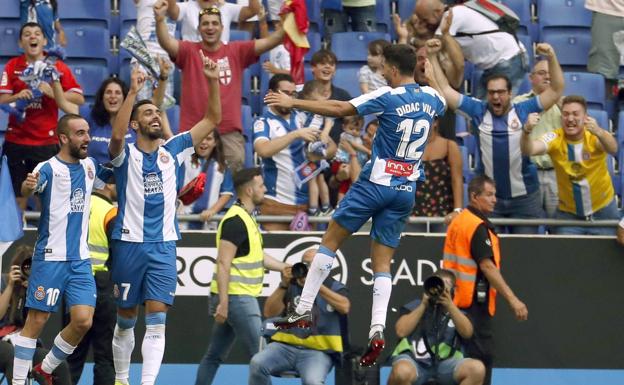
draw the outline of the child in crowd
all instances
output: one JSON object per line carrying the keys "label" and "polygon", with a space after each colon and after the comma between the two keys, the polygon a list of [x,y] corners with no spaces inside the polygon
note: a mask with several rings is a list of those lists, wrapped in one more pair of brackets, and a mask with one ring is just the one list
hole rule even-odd
{"label": "child in crowd", "polygon": [[[341,141],[347,141],[353,147],[357,154],[357,157],[361,164],[363,164],[367,161],[371,154],[371,150],[364,145],[361,136],[361,131],[363,127],[364,120],[363,116],[355,115],[343,118],[343,131],[340,137]],[[342,148],[340,146],[334,159],[343,163],[348,163],[350,154]]]}
{"label": "child in crowd", "polygon": [[368,48],[367,65],[362,66],[358,73],[358,77],[362,94],[370,92],[387,85],[386,81],[382,74],[383,56],[383,48],[391,44],[388,41],[380,39],[379,40],[375,40],[369,43]]}
{"label": "child in crowd", "polygon": [[[327,156],[327,144],[330,139],[329,134],[333,126],[334,119],[332,118],[306,112],[298,112],[297,119],[303,119],[301,127],[310,127],[322,129],[321,137],[319,141],[309,143],[307,150],[308,159],[315,162],[320,166],[320,160]],[[329,215],[333,212],[330,202],[329,190],[323,173],[320,173],[316,176],[308,181],[309,199],[309,215]],[[323,96],[323,86],[321,82],[316,79],[306,82],[300,94],[300,98],[308,100],[324,100],[328,98]]]}
{"label": "child in crowd", "polygon": [[376,120],[369,123],[364,137],[369,143],[367,146],[361,136],[361,131],[364,121],[362,116],[355,115],[343,118],[343,130],[336,155],[331,167],[333,184],[337,185],[338,191],[338,202],[342,199],[348,190],[352,183],[356,181],[361,170],[361,166],[367,162],[371,154],[371,150],[370,146],[378,124]]}
{"label": "child in crowd", "polygon": [[[269,60],[264,61],[262,64],[263,69],[272,76],[279,73],[290,74],[291,65],[290,54],[286,49],[282,43],[269,51]],[[267,18],[268,16],[263,6],[258,16],[259,30],[260,38],[265,38],[269,36],[269,28]],[[272,21],[276,29],[282,28],[280,19],[276,19]]]}
{"label": "child in crowd", "polygon": [[366,126],[364,135],[362,139],[363,143],[364,146],[370,151],[372,151],[372,143],[379,125],[379,121],[377,119],[373,119],[375,120],[370,121]]}

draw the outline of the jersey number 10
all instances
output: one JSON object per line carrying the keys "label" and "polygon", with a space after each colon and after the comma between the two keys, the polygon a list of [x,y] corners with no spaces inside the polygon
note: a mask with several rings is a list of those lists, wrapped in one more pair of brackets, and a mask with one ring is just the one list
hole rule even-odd
{"label": "jersey number 10", "polygon": [[[398,126],[396,132],[404,131],[403,132],[400,143],[396,152],[396,157],[402,157],[406,160],[410,160],[419,161],[423,154],[423,151],[418,151],[425,143],[427,141],[430,127],[430,123],[426,120],[422,119],[417,121],[414,124],[414,119],[404,119]],[[418,138],[410,143],[410,139],[412,134],[422,135]]]}

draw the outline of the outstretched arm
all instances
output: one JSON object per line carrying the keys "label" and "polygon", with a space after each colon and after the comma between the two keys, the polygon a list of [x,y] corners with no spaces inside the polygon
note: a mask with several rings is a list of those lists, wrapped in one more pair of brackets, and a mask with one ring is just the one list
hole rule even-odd
{"label": "outstretched arm", "polygon": [[447,13],[441,24],[441,30],[442,34],[441,39],[443,44],[444,50],[448,55],[450,64],[444,71],[448,79],[451,86],[455,89],[459,89],[463,81],[464,69],[464,56],[460,46],[453,36],[450,33],[450,27],[452,23],[453,15],[452,7],[450,8]]}
{"label": "outstretched arm", "polygon": [[265,95],[264,102],[270,107],[276,107],[293,108],[307,111],[321,115],[327,116],[340,117],[355,115],[357,115],[357,111],[351,103],[346,101],[328,100],[315,101],[311,100],[296,99],[282,93],[271,92]]}
{"label": "outstretched arm", "polygon": [[[441,44],[440,40],[434,39],[427,40],[427,49],[428,55],[433,71],[433,78],[427,80],[433,84],[437,83],[437,88],[443,95],[451,109],[456,110],[459,106],[461,98],[461,94],[451,87],[441,68],[437,55],[441,48]],[[428,75],[427,72],[424,74]]]}
{"label": "outstretched arm", "polygon": [[258,56],[274,48],[282,43],[284,39],[285,33],[284,29],[280,28],[275,31],[269,35],[265,38],[260,39],[256,39],[254,43],[254,53]]}
{"label": "outstretched arm", "polygon": [[[156,22],[156,33],[159,45],[164,49],[171,58],[175,60],[177,56],[179,48],[179,42],[174,37],[170,35],[165,21],[168,8],[168,1],[161,0],[154,5],[154,14]],[[175,0],[168,0],[174,3],[175,3]]]}
{"label": "outstretched arm", "polygon": [[558,102],[564,90],[565,84],[562,70],[560,66],[555,52],[552,46],[546,43],[541,43],[536,45],[536,54],[546,57],[548,60],[548,64],[551,83],[549,88],[548,88],[538,96],[544,111],[548,109]]}
{"label": "outstretched arm", "polygon": [[131,75],[130,89],[116,117],[113,121],[111,139],[109,145],[109,152],[111,159],[115,159],[123,151],[125,144],[125,137],[127,133],[134,104],[138,93],[143,86],[145,81],[145,75],[138,68],[134,68]]}
{"label": "outstretched arm", "polygon": [[521,138],[520,145],[522,154],[527,156],[542,155],[547,152],[547,147],[545,143],[540,140],[534,140],[530,138],[530,134],[537,124],[539,123],[540,117],[538,113],[531,113],[528,117],[526,122],[523,128],[523,132]]}
{"label": "outstretched arm", "polygon": [[207,104],[204,116],[196,125],[191,128],[190,133],[192,137],[193,144],[196,145],[201,142],[204,138],[212,132],[221,121],[221,102],[220,98],[219,73],[218,65],[213,61],[203,55],[203,51],[199,50],[202,60],[204,68],[204,74],[208,81],[209,85],[209,94],[207,100]]}

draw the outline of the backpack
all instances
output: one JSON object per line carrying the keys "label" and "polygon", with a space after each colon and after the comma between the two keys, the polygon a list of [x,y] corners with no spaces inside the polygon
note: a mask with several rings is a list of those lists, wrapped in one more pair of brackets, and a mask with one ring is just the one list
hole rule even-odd
{"label": "backpack", "polygon": [[478,12],[491,20],[497,24],[498,28],[497,30],[486,31],[474,34],[458,33],[457,36],[470,36],[487,34],[499,32],[505,32],[511,34],[517,40],[516,31],[520,24],[520,20],[516,13],[508,7],[503,4],[496,1],[484,0],[469,0],[461,4],[473,10]]}

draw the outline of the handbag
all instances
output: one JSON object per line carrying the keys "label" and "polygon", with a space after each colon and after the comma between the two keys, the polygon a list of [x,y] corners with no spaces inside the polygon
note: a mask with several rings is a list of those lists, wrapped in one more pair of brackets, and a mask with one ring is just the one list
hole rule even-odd
{"label": "handbag", "polygon": [[178,199],[185,205],[189,205],[195,201],[203,194],[205,187],[207,176],[206,171],[210,162],[209,160],[205,161],[199,174],[199,175],[194,178],[181,188],[178,194]]}

